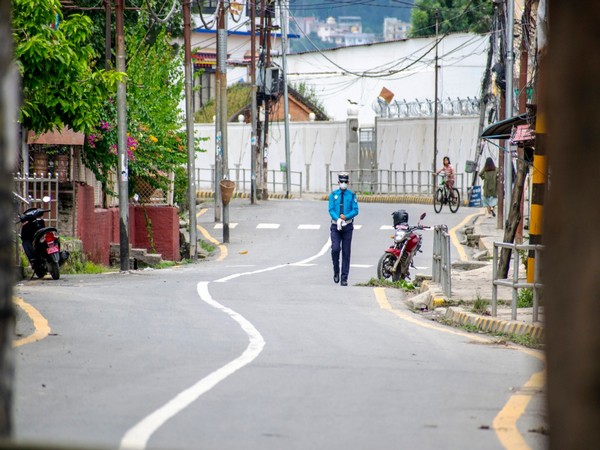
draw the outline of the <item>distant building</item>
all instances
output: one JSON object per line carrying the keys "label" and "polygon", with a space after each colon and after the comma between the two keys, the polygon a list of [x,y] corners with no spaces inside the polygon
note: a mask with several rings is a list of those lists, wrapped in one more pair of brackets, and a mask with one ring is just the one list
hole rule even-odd
{"label": "distant building", "polygon": [[411,24],[407,22],[404,22],[396,18],[385,18],[384,21],[383,31],[383,35],[384,41],[402,40],[407,38],[411,28]]}
{"label": "distant building", "polygon": [[375,42],[375,35],[368,33],[362,33],[362,19],[357,16],[342,16],[337,19],[330,17],[324,22],[317,22],[317,34],[322,42],[332,43],[339,47],[344,47],[348,46],[369,44]]}

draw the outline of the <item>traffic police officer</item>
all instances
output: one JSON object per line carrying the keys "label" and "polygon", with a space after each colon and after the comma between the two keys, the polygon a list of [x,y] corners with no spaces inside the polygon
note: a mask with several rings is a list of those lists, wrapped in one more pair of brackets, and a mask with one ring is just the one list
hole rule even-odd
{"label": "traffic police officer", "polygon": [[345,172],[341,172],[338,176],[339,188],[331,192],[329,199],[329,212],[331,219],[330,236],[331,234],[331,252],[333,264],[334,276],[333,278],[335,283],[340,282],[340,251],[342,254],[341,277],[341,286],[347,286],[349,271],[353,230],[353,219],[357,216],[359,211],[357,198],[355,193],[348,188],[349,175]]}

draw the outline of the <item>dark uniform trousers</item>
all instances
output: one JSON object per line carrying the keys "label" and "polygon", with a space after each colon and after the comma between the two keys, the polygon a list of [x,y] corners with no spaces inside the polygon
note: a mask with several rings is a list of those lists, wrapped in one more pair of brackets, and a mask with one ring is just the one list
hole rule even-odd
{"label": "dark uniform trousers", "polygon": [[332,222],[330,230],[332,246],[331,247],[331,253],[333,262],[334,274],[340,274],[340,251],[342,255],[341,276],[341,281],[347,281],[349,273],[349,269],[351,256],[351,244],[353,232],[353,223],[349,223],[340,230],[339,232],[336,224]]}

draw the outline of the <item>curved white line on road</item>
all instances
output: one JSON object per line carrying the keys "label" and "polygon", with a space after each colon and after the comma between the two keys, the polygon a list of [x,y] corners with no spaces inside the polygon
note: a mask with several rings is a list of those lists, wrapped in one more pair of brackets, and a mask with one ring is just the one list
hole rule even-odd
{"label": "curved white line on road", "polygon": [[183,391],[163,406],[142,420],[127,432],[120,443],[120,449],[145,449],[148,441],[152,434],[170,419],[183,410],[219,383],[254,360],[263,350],[265,342],[262,336],[254,326],[240,314],[212,299],[208,289],[208,282],[200,282],[197,286],[197,290],[200,297],[204,302],[228,315],[239,324],[249,337],[249,343],[245,351],[237,358],[205,377],[189,388]]}
{"label": "curved white line on road", "polygon": [[284,267],[301,265],[306,264],[323,255],[324,255],[331,246],[331,242],[330,237],[321,250],[316,254],[306,259],[293,263],[287,264],[283,264],[253,271],[234,274],[214,281],[217,282],[225,282],[242,276],[253,275],[279,269]]}

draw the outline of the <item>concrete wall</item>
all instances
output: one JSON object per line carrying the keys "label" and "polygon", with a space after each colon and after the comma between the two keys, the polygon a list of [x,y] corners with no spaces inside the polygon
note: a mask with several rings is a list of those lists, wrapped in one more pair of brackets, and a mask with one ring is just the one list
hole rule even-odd
{"label": "concrete wall", "polygon": [[[315,92],[329,117],[339,121],[345,119],[349,100],[357,103],[359,119],[364,126],[372,125],[376,117],[372,107],[384,87],[395,94],[394,100],[433,99],[435,90],[435,37],[424,37],[405,40],[294,54],[287,56],[288,81],[293,85],[303,83]],[[481,82],[485,69],[489,37],[485,35],[458,33],[445,36],[439,43],[438,99],[481,97]],[[278,58],[274,58],[275,62],[282,63]],[[362,76],[365,72],[372,76]]]}
{"label": "concrete wall", "polygon": [[[290,168],[292,172],[302,172],[303,191],[314,192],[328,192],[327,170],[338,171],[349,169],[348,164],[354,165],[354,161],[347,161],[347,121],[331,121],[327,122],[290,122]],[[434,118],[404,119],[378,119],[376,123],[377,155],[378,169],[391,170],[431,170],[433,161]],[[438,118],[438,147],[437,166],[441,168],[443,156],[449,156],[458,174],[464,171],[466,160],[474,160],[477,149],[477,143],[479,116],[456,116]],[[235,179],[235,168],[250,170],[250,124],[229,123],[228,128],[228,149],[230,175]],[[215,124],[195,124],[196,135],[209,138],[201,145],[207,152],[198,154],[195,165],[203,180],[208,180],[215,163],[214,138]],[[284,124],[279,122],[271,124],[268,157],[269,169],[279,170],[280,164],[285,162]],[[199,190],[211,190],[211,182],[201,180],[198,184]]]}

